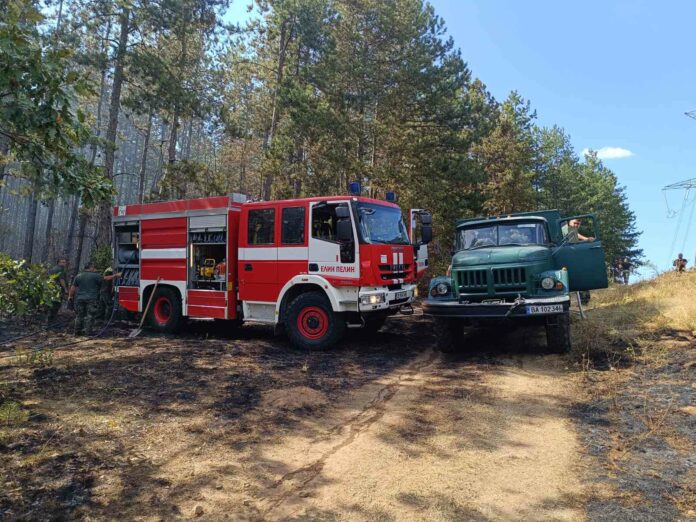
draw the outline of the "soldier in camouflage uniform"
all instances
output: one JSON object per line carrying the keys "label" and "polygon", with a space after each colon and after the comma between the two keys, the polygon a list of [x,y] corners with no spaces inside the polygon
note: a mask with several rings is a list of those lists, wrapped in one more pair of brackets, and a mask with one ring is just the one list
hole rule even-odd
{"label": "soldier in camouflage uniform", "polygon": [[59,298],[51,303],[48,309],[47,320],[49,324],[53,322],[57,315],[68,291],[66,275],[66,259],[63,257],[59,257],[56,264],[51,270],[47,271],[49,276],[55,276],[55,280],[59,287]]}
{"label": "soldier in camouflage uniform", "polygon": [[76,314],[74,334],[79,335],[83,333],[88,336],[92,335],[92,330],[98,311],[98,302],[102,281],[107,280],[112,280],[121,274],[103,276],[97,272],[94,262],[89,262],[86,266],[84,271],[79,273],[75,279],[70,289],[69,300],[69,307],[75,307]]}
{"label": "soldier in camouflage uniform", "polygon": [[112,276],[114,270],[110,267],[104,271],[104,278],[102,281],[100,288],[98,302],[98,313],[97,317],[101,319],[107,320],[110,318],[113,306],[113,281],[105,278],[108,276]]}

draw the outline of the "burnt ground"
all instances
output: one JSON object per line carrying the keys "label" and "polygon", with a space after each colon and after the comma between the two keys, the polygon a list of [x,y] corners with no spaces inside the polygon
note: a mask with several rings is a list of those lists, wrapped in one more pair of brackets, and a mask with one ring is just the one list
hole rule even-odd
{"label": "burnt ground", "polygon": [[[65,331],[19,340],[0,350],[0,520],[203,519],[495,520],[524,518],[614,520],[687,519],[694,514],[694,352],[692,338],[658,340],[661,355],[620,371],[584,372],[566,358],[545,355],[543,337],[537,329],[477,331],[467,337],[465,353],[443,357],[433,353],[433,324],[420,317],[389,320],[384,331],[367,338],[354,331],[335,351],[311,354],[290,348],[284,337],[274,337],[270,328],[249,325],[230,333],[211,323],[192,323],[183,335],[124,338],[135,325],[118,322],[103,338],[61,347],[75,339]],[[0,342],[25,332],[32,325],[3,326]]]}
{"label": "burnt ground", "polygon": [[696,520],[696,347],[692,335],[675,333],[656,340],[630,367],[621,371],[591,372],[582,376],[586,396],[570,410],[587,453],[593,457],[592,475],[597,489],[586,506],[589,520],[611,521]]}
{"label": "burnt ground", "polygon": [[[192,452],[218,438],[228,446],[240,448],[292,431],[305,416],[321,414],[322,406],[270,411],[259,408],[264,392],[302,386],[322,392],[329,403],[409,362],[429,339],[429,332],[418,323],[406,322],[388,333],[378,333],[367,341],[356,333],[331,354],[304,352],[293,349],[283,337],[274,337],[271,328],[250,325],[233,332],[224,332],[221,326],[208,323],[190,323],[185,335],[158,337],[146,334],[134,340],[123,339],[135,325],[117,322],[105,337],[52,351],[52,347],[75,341],[66,331],[54,331],[48,341],[43,337],[20,340],[0,351],[0,389],[4,399],[20,405],[29,418],[19,426],[0,427],[0,518],[41,518],[78,519],[85,515],[107,517],[114,505],[127,504],[144,492],[170,488],[158,478],[158,470],[148,457],[138,453],[139,439],[153,436],[152,444],[168,445],[167,433],[152,433],[153,426],[177,423],[188,435]],[[116,475],[121,498],[100,499],[94,487],[100,476]],[[178,513],[178,507],[162,501],[153,493],[148,507],[132,511],[130,515],[160,513],[163,517]],[[30,361],[27,354],[38,347],[51,361]],[[25,327],[4,329],[5,340],[27,331]]]}

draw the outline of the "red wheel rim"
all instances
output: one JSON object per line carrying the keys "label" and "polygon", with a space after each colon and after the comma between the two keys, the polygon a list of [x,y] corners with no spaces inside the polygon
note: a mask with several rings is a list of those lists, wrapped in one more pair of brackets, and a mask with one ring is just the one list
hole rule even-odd
{"label": "red wheel rim", "polygon": [[303,309],[297,317],[297,328],[304,338],[315,340],[319,339],[325,335],[329,327],[329,318],[326,312],[322,308],[311,306]]}
{"label": "red wheel rim", "polygon": [[172,307],[171,302],[167,297],[161,296],[155,301],[154,306],[154,313],[155,319],[159,324],[164,325],[168,323],[171,316],[172,311]]}

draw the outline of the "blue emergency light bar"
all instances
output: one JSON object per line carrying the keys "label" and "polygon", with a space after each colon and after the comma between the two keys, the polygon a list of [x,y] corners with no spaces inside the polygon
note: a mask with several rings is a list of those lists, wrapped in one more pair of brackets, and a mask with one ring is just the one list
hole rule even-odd
{"label": "blue emergency light bar", "polygon": [[361,188],[361,183],[356,181],[355,182],[351,182],[349,185],[349,191],[352,195],[359,196],[360,196],[362,191]]}
{"label": "blue emergency light bar", "polygon": [[386,201],[391,202],[396,202],[397,196],[396,198],[396,193],[392,191],[388,191],[390,192],[386,192],[385,199]]}

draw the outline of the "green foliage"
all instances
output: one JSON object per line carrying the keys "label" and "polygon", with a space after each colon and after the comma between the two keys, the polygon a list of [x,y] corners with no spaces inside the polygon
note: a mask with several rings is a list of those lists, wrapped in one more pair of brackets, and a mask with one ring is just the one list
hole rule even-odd
{"label": "green foliage", "polygon": [[85,115],[78,107],[78,96],[91,94],[90,84],[71,64],[71,53],[69,49],[54,45],[46,45],[39,30],[43,17],[30,0],[10,0],[2,4],[3,13],[0,25],[0,142],[0,162],[15,175],[29,178],[34,186],[48,192],[79,194],[86,205],[92,205],[111,196],[113,189],[110,182],[76,150],[95,138],[84,123]]}
{"label": "green foliage", "polygon": [[20,317],[42,313],[47,305],[60,298],[60,291],[54,276],[49,277],[44,266],[36,264],[32,265],[23,260],[16,261],[6,254],[0,252],[0,317]]}
{"label": "green foliage", "polygon": [[113,267],[113,250],[111,246],[105,245],[107,246],[101,246],[94,249],[91,256],[91,260],[95,263],[97,270],[101,272],[105,270],[106,268]]}
{"label": "green foliage", "polygon": [[16,401],[8,400],[0,403],[0,425],[7,426],[13,426],[20,425],[28,421],[29,413]]}

